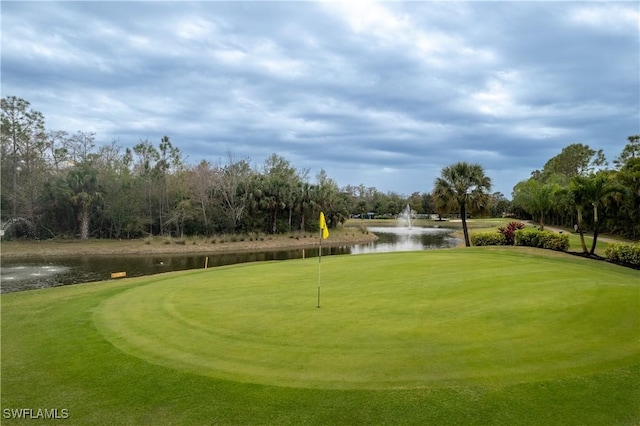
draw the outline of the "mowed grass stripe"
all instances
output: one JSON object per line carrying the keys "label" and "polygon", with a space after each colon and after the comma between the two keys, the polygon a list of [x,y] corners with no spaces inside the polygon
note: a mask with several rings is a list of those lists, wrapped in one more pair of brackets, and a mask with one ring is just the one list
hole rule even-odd
{"label": "mowed grass stripe", "polygon": [[104,301],[94,316],[99,328],[113,344],[128,353],[157,364],[207,376],[247,382],[309,388],[370,389],[436,387],[476,383],[504,386],[509,384],[585,374],[632,364],[638,361],[638,272],[560,255],[545,256],[534,250],[458,250],[323,258],[322,267],[322,309],[316,309],[317,259],[257,264],[241,268],[225,268],[181,274],[153,285],[133,288]]}

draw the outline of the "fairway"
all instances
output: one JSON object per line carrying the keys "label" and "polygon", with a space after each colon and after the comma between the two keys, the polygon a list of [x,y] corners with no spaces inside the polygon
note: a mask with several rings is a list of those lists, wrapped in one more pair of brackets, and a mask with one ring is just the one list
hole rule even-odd
{"label": "fairway", "polygon": [[299,388],[332,389],[409,389],[478,386],[498,388],[515,384],[564,379],[632,366],[639,362],[640,330],[638,272],[561,254],[549,254],[527,249],[475,249],[465,250],[326,257],[321,264],[322,307],[317,309],[318,259],[262,263],[165,275],[105,298],[93,313],[94,324],[110,343],[122,351],[153,364],[203,376],[240,382]]}

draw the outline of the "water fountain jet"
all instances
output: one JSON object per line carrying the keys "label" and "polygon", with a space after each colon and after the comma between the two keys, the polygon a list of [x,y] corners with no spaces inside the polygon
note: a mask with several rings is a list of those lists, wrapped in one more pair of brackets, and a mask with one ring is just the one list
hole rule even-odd
{"label": "water fountain jet", "polygon": [[399,214],[398,219],[398,225],[404,227],[411,229],[413,225],[413,218],[415,214],[415,213],[411,208],[409,204],[407,204],[404,210]]}

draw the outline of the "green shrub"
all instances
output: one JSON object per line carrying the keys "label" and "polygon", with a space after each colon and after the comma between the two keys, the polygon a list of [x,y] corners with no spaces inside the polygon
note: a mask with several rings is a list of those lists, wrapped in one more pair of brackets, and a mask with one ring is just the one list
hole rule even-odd
{"label": "green shrub", "polygon": [[640,266],[640,244],[614,243],[607,246],[604,252],[606,258],[611,261],[632,265]]}
{"label": "green shrub", "polygon": [[472,245],[477,246],[505,245],[507,242],[504,234],[495,232],[479,232],[471,235],[470,237]]}
{"label": "green shrub", "polygon": [[514,233],[514,244],[519,246],[538,247],[539,236],[539,232],[531,229],[526,230],[519,230]]}
{"label": "green shrub", "polygon": [[558,234],[553,232],[528,229],[524,229],[515,231],[515,240],[514,238],[515,245],[541,248],[559,251],[567,251],[569,247],[569,236],[565,234]]}
{"label": "green shrub", "polygon": [[567,251],[569,247],[569,235],[565,234],[559,234],[552,232],[545,231],[541,231],[542,248],[547,249],[559,251]]}

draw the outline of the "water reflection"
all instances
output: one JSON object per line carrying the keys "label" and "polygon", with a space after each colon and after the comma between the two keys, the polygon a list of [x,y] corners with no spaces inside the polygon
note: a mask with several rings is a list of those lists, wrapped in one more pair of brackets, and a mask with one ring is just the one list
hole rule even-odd
{"label": "water reflection", "polygon": [[352,247],[351,254],[360,254],[385,252],[408,251],[448,248],[455,247],[459,242],[457,238],[453,237],[451,230],[437,228],[403,227],[370,227],[369,230],[377,235],[379,239],[373,243],[359,245]]}
{"label": "water reflection", "polygon": [[[165,272],[203,268],[207,257],[209,267],[249,262],[283,260],[318,256],[320,250],[317,248],[289,250],[256,252],[203,254],[197,255],[133,255],[116,257],[112,256],[87,256],[15,259],[2,260],[0,271],[0,291],[4,293],[87,282],[107,280],[113,272],[126,271],[127,277],[132,277],[156,274]],[[451,236],[451,230],[431,228],[372,227],[368,229],[380,238],[375,242],[350,246],[323,247],[323,256],[399,251],[421,250],[454,247],[458,244],[458,240]]]}
{"label": "water reflection", "polygon": [[[207,265],[211,267],[250,262],[294,259],[305,257],[318,257],[319,249],[305,249],[244,253],[225,253],[190,255],[149,255],[109,256],[86,256],[41,258],[11,259],[2,260],[0,271],[0,291],[4,293],[104,280],[110,279],[111,273],[125,271],[127,278],[176,271],[203,268],[207,257]],[[350,246],[323,247],[323,256],[350,253]]]}

